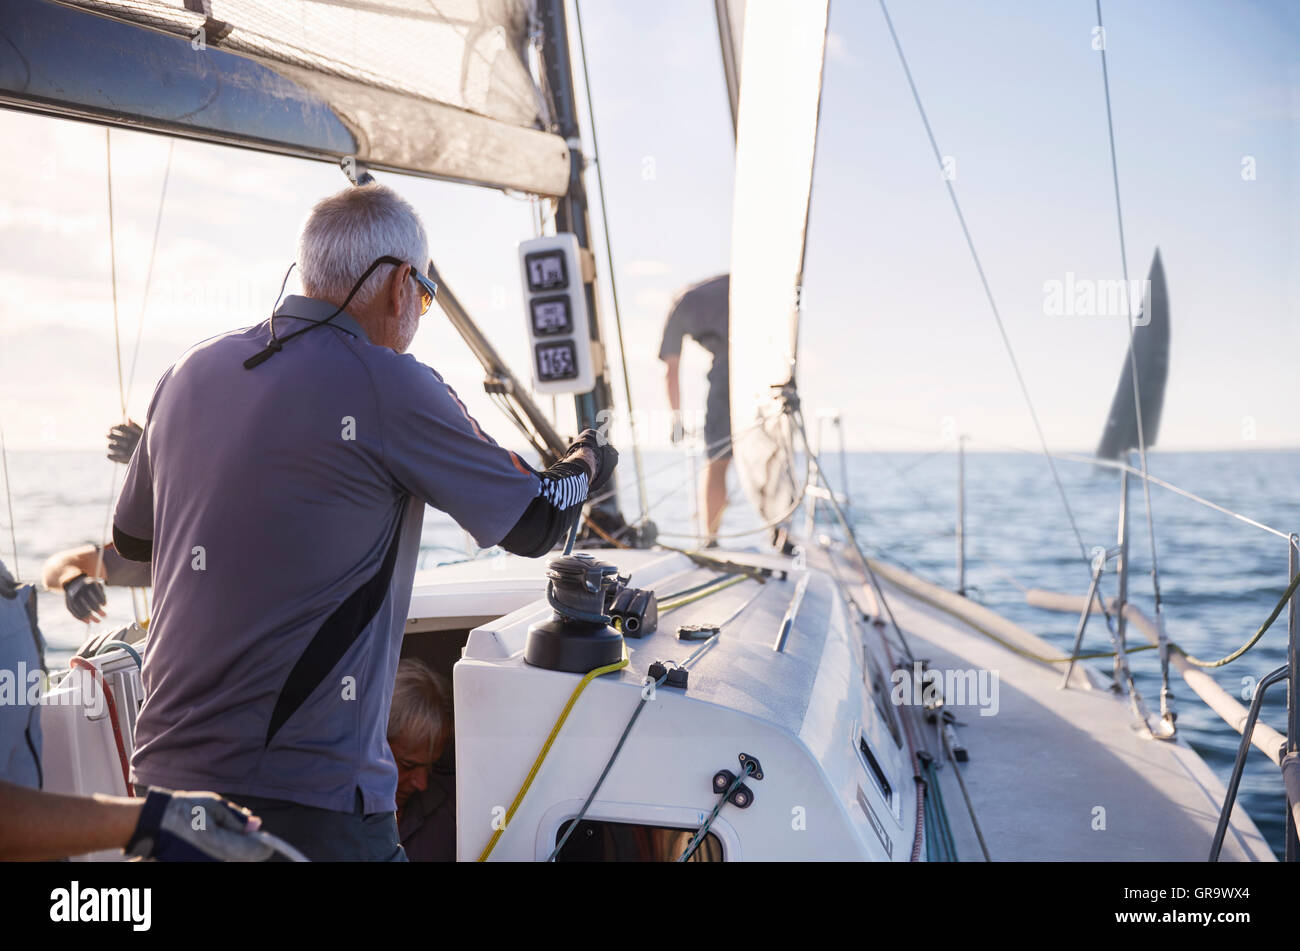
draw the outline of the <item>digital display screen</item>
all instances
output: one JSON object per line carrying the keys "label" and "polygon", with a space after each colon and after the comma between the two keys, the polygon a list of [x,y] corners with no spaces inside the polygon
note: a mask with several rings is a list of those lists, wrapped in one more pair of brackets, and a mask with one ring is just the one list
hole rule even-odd
{"label": "digital display screen", "polygon": [[579,374],[576,356],[576,348],[573,341],[562,341],[537,345],[535,349],[536,356],[537,376],[539,382],[551,382],[577,378]]}
{"label": "digital display screen", "polygon": [[539,298],[531,301],[532,324],[534,333],[539,336],[572,332],[572,322],[570,317],[569,300],[567,296],[561,297]]}
{"label": "digital display screen", "polygon": [[564,253],[559,250],[551,251],[537,252],[526,255],[525,262],[530,292],[543,291],[568,287],[568,279]]}

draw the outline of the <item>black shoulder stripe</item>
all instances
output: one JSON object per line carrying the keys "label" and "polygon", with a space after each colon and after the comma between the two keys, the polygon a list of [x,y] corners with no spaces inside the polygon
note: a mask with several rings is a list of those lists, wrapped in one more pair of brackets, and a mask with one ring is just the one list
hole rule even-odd
{"label": "black shoulder stripe", "polygon": [[152,540],[137,538],[123,531],[114,524],[112,530],[114,546],[119,555],[130,561],[143,562],[152,562]]}
{"label": "black shoulder stripe", "polygon": [[394,569],[403,523],[399,513],[398,521],[383,562],[378,571],[349,597],[325,620],[291,670],[277,698],[268,726],[265,745],[269,746],[276,733],[325,679],[360,636],[376,615],[387,593]]}

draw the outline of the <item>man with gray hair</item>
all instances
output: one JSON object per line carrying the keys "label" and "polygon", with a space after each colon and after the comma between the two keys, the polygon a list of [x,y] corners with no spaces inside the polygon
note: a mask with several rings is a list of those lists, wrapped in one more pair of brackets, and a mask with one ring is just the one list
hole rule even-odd
{"label": "man with gray hair", "polygon": [[385,734],[426,503],[450,514],[480,544],[535,557],[552,548],[587,497],[611,476],[618,454],[591,429],[583,433],[560,462],[540,473],[489,438],[438,374],[405,352],[437,289],[423,270],[428,259],[426,233],[412,208],[388,188],[370,185],[345,190],[316,204],[302,231],[298,258],[304,295],[291,295],[261,324],[212,338],[191,349],[163,375],[151,400],[143,436],[131,459],[114,515],[114,543],[124,558],[152,562],[154,606],[142,673],[146,698],[137,722],[132,781],[156,787],[215,789],[260,815],[266,828],[316,860],[404,860],[394,817],[397,771]]}
{"label": "man with gray hair", "polygon": [[388,723],[388,740],[398,771],[396,798],[398,829],[403,848],[410,861],[455,861],[455,780],[452,774],[438,765],[452,735],[451,691],[445,680],[418,658],[408,657],[399,661]]}

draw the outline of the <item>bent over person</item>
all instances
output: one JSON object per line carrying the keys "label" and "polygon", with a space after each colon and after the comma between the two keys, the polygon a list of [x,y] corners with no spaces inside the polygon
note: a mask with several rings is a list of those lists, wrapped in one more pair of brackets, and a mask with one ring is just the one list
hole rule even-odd
{"label": "bent over person", "polygon": [[713,356],[707,378],[709,382],[704,425],[706,466],[702,479],[706,528],[705,547],[714,547],[722,516],[727,504],[727,472],[732,455],[729,385],[729,275],[723,274],[688,287],[678,295],[666,319],[658,358],[666,364],[666,387],[673,416],[672,443],[678,444],[685,435],[680,396],[680,362],[684,338],[691,337]]}
{"label": "bent over person", "polygon": [[151,786],[214,789],[261,815],[265,827],[315,860],[404,860],[394,815],[397,771],[385,733],[426,503],[446,512],[484,548],[497,544],[520,555],[541,556],[555,544],[588,495],[610,478],[618,454],[588,429],[559,463],[539,473],[487,436],[439,374],[405,353],[437,289],[426,275],[427,236],[413,209],[386,186],[348,188],[316,204],[301,233],[298,259],[304,296],[288,296],[268,321],[199,343],[164,374],[152,398],[141,442],[131,459],[114,517],[114,543],[123,557],[152,561],[154,604],[143,674],[146,699],[138,719],[131,779]]}

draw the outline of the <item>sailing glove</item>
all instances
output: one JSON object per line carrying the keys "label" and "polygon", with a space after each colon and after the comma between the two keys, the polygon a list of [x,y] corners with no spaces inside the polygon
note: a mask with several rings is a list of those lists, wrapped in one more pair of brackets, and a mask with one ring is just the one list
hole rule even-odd
{"label": "sailing glove", "polygon": [[594,429],[585,429],[566,451],[566,457],[580,449],[588,449],[595,455],[597,463],[596,470],[592,475],[588,492],[589,497],[599,491],[609,480],[617,466],[619,455],[617,451],[609,442],[604,433]]}
{"label": "sailing glove", "polygon": [[146,798],[134,833],[125,850],[129,857],[162,861],[265,861],[276,852],[258,833],[261,821],[250,812],[209,792],[175,792],[151,787]]}
{"label": "sailing glove", "polygon": [[102,609],[106,603],[106,595],[102,585],[84,573],[80,573],[64,584],[65,603],[69,612],[79,621],[88,622],[102,618],[103,614]]}
{"label": "sailing glove", "polygon": [[123,464],[128,464],[144,430],[132,420],[124,424],[113,425],[108,432],[108,445],[107,456],[111,461]]}

